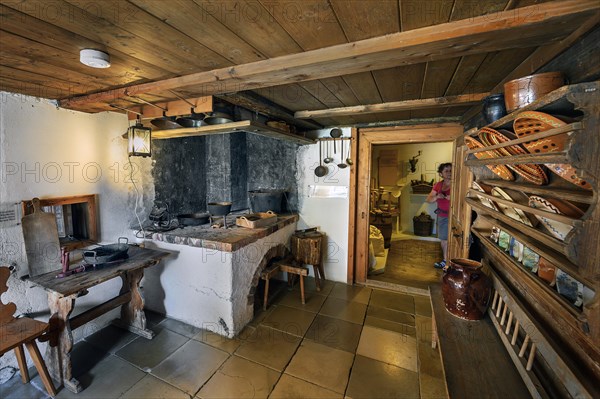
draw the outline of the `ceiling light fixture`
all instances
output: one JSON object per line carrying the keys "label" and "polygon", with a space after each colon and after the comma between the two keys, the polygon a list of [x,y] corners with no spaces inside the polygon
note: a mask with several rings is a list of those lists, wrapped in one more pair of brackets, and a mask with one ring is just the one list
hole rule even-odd
{"label": "ceiling light fixture", "polygon": [[89,49],[82,49],[80,52],[80,62],[85,65],[95,68],[107,68],[111,66],[110,61],[110,57],[108,53],[99,50]]}

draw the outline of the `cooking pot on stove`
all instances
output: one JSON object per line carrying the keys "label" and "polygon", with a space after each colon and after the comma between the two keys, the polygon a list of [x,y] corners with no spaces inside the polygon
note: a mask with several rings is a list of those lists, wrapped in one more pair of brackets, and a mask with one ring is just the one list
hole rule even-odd
{"label": "cooking pot on stove", "polygon": [[177,216],[178,221],[180,226],[195,226],[205,224],[209,222],[210,214],[205,212],[200,213],[182,214]]}
{"label": "cooking pot on stove", "polygon": [[216,216],[225,216],[230,213],[232,205],[232,203],[230,202],[212,202],[207,204],[208,211],[211,215]]}

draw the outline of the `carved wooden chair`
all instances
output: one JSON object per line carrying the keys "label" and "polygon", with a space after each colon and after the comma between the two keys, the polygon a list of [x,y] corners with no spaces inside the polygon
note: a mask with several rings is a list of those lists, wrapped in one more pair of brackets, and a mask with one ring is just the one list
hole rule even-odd
{"label": "carved wooden chair", "polygon": [[[0,357],[13,348],[15,353],[19,366],[23,383],[27,383],[30,381],[23,345],[27,348],[32,359],[46,389],[51,396],[55,396],[57,392],[50,377],[44,361],[36,344],[36,339],[45,333],[48,330],[49,324],[26,317],[20,318],[14,318],[13,315],[16,310],[16,304],[10,303],[4,304],[0,299]],[[0,295],[8,290],[7,281],[11,271],[6,267],[0,267]]]}

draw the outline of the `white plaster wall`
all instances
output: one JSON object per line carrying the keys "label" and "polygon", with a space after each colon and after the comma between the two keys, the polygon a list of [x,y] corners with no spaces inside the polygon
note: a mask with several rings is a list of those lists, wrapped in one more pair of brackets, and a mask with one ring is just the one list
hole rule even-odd
{"label": "white plaster wall", "polygon": [[[297,229],[316,227],[327,236],[327,252],[324,257],[324,268],[326,279],[347,283],[347,273],[349,205],[349,198],[308,198],[309,185],[338,186],[349,187],[350,175],[350,168],[340,169],[336,165],[339,161],[339,142],[337,142],[338,154],[333,162],[328,165],[330,171],[326,176],[319,178],[314,174],[314,170],[319,164],[319,144],[300,146],[297,156],[298,172],[299,214],[300,218]],[[329,137],[330,128],[318,132],[318,137]],[[343,128],[343,137],[351,137],[351,128]],[[313,275],[313,269],[309,268],[311,275]]]}
{"label": "white plaster wall", "polygon": [[248,296],[256,269],[268,250],[281,244],[289,248],[289,238],[297,226],[292,224],[233,253],[156,241],[148,242],[145,246],[167,250],[174,253],[158,265],[146,269],[142,284],[146,308],[203,329],[209,330],[231,338],[240,332],[243,327],[253,318],[253,306],[248,305]]}
{"label": "white plaster wall", "polygon": [[[385,150],[394,149],[398,151],[398,175],[397,186],[403,186],[400,199],[401,209],[401,216],[400,231],[407,233],[414,233],[413,217],[423,212],[429,213],[434,220],[436,216],[434,212],[437,207],[436,204],[430,204],[425,202],[426,195],[422,194],[413,194],[410,186],[411,180],[421,180],[421,176],[427,181],[434,179],[436,183],[440,178],[437,169],[440,164],[452,161],[452,142],[442,142],[440,143],[425,143],[375,146],[372,155],[373,162],[372,169],[372,176],[376,176],[376,162],[378,155],[381,150]],[[409,167],[408,160],[417,154],[420,149],[421,154],[417,159],[416,172],[411,172]],[[385,188],[392,188],[390,185]],[[435,233],[435,223],[434,225],[434,235]]]}
{"label": "white plaster wall", "polygon": [[[86,194],[98,194],[101,238],[103,242],[114,242],[120,235],[128,235],[130,225],[135,219],[132,213],[135,195],[132,185],[125,180],[128,170],[126,148],[126,141],[121,138],[128,126],[126,115],[115,113],[89,114],[57,108],[51,101],[0,91],[0,167],[0,203],[15,203],[35,197],[50,197]],[[21,225],[3,224],[0,233],[0,264],[16,266],[16,271],[9,280],[9,291],[2,300],[16,302],[17,314],[28,313],[44,321],[49,317],[46,294],[42,289],[18,278],[28,273],[27,261],[24,249]],[[74,315],[107,299],[120,290],[121,279],[110,281],[92,289],[88,295],[77,299]],[[75,338],[79,339],[103,326],[112,315],[107,315],[74,331]],[[148,182],[148,174],[139,172],[133,176],[141,190]],[[15,364],[13,356],[8,354],[0,359],[0,366],[10,363]],[[136,158],[134,162],[143,164],[151,161]],[[138,171],[144,168],[134,168]]]}

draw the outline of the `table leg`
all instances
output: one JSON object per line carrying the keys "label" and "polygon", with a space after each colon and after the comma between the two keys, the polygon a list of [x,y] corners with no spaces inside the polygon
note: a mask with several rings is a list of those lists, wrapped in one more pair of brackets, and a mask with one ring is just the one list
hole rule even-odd
{"label": "table leg", "polygon": [[135,270],[131,270],[122,275],[123,285],[119,294],[131,293],[131,297],[130,301],[122,305],[121,310],[121,318],[113,322],[118,326],[148,339],[152,339],[155,334],[152,330],[146,328],[146,319],[144,311],[144,301],[139,288],[144,272],[142,268]]}
{"label": "table leg", "polygon": [[48,370],[51,376],[64,385],[65,388],[74,393],[81,392],[83,388],[77,379],[73,378],[72,373],[72,367],[70,353],[73,347],[73,339],[69,322],[69,317],[74,307],[76,295],[62,297],[54,293],[48,293],[48,300],[51,317],[49,321],[51,334],[53,334],[46,351],[46,356],[48,360]]}

